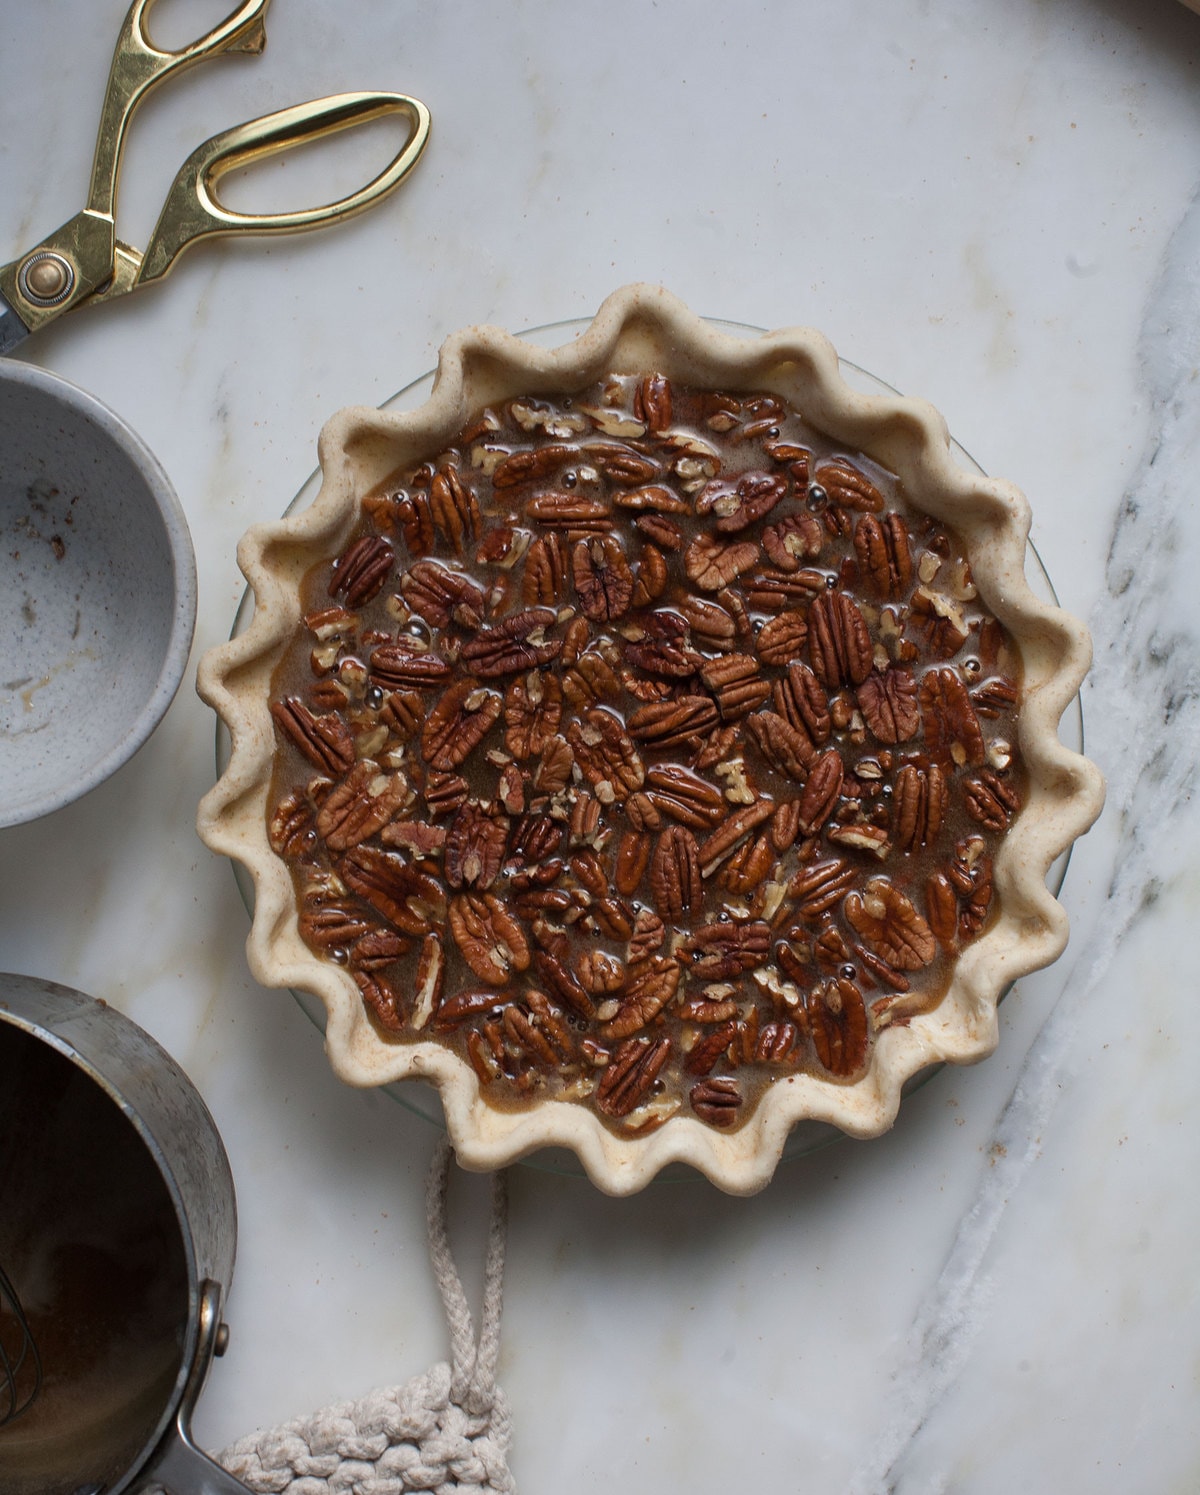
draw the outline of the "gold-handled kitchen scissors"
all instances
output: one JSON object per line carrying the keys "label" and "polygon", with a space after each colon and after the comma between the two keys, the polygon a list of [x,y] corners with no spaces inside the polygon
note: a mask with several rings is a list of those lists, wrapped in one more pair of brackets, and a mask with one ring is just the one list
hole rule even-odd
{"label": "gold-handled kitchen scissors", "polygon": [[[175,51],[160,50],[150,41],[146,22],[155,0],[134,0],[119,33],[107,84],[86,207],[43,241],[0,270],[0,356],[10,351],[30,333],[78,306],[110,300],[165,276],[188,245],[209,237],[242,232],[292,232],[335,223],[372,205],[398,185],[417,162],[427,142],[431,117],[424,104],[404,94],[372,92],[344,93],[287,108],[224,131],[201,144],[183,163],[169,191],[144,253],[116,238],[115,215],[121,156],[130,119],[145,96],[167,78],[209,58],[226,53],[261,53],[265,44],[264,16],[270,0],[242,0],[229,16],[192,44]],[[397,114],[408,122],[408,135],[401,150],[378,175],[350,196],[302,211],[258,215],[235,212],[221,205],[215,193],[218,182],[230,170],[354,126]]]}

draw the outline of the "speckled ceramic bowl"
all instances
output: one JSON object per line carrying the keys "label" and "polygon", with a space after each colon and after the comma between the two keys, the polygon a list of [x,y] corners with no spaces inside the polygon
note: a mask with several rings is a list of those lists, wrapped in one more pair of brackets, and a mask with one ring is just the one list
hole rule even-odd
{"label": "speckled ceramic bowl", "polygon": [[77,799],[123,765],[154,730],[175,695],[190,652],[196,609],[195,561],[184,514],[169,480],[153,454],[115,414],[77,386],[37,368],[0,359],[0,827],[34,820]]}

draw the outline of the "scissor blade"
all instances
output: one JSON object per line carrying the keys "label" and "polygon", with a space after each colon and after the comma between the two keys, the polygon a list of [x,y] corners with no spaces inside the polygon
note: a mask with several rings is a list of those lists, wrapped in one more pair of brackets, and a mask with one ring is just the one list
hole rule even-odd
{"label": "scissor blade", "polygon": [[29,334],[30,330],[4,297],[0,294],[0,356],[6,355],[19,345]]}

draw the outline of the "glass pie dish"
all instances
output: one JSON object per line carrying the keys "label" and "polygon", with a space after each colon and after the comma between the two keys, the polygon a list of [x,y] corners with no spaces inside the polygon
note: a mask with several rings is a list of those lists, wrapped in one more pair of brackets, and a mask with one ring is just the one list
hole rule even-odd
{"label": "glass pie dish", "polygon": [[[688,1163],[734,1194],[763,1187],[792,1136],[877,1135],[891,1125],[904,1089],[937,1064],[980,1060],[996,1045],[996,1004],[1009,983],[1061,954],[1068,931],[1047,880],[1103,802],[1099,773],[1058,735],[1090,659],[1087,633],[1025,581],[1029,509],[1019,492],[964,465],[930,406],[862,385],[818,333],[796,328],[749,338],[697,317],[659,288],[617,291],[579,336],[550,349],[487,327],[459,332],[444,345],[428,400],[414,411],[342,410],[321,432],[321,488],[310,507],[250,530],[238,551],[255,603],[250,625],[203,659],[197,684],[230,734],[229,764],[199,810],[202,839],[237,862],[254,885],[249,957],[256,978],[318,999],[334,1072],[354,1085],[430,1080],[463,1165],[489,1169],[547,1149],[568,1150],[605,1191],[632,1193],[670,1163]],[[559,704],[531,750],[528,702]]]}

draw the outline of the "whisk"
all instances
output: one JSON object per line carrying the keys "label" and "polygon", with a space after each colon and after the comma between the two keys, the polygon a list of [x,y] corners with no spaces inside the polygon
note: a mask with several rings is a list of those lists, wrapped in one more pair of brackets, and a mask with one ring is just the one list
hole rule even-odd
{"label": "whisk", "polygon": [[0,1427],[4,1426],[29,1409],[42,1387],[42,1363],[30,1326],[15,1288],[4,1270],[0,1266]]}

